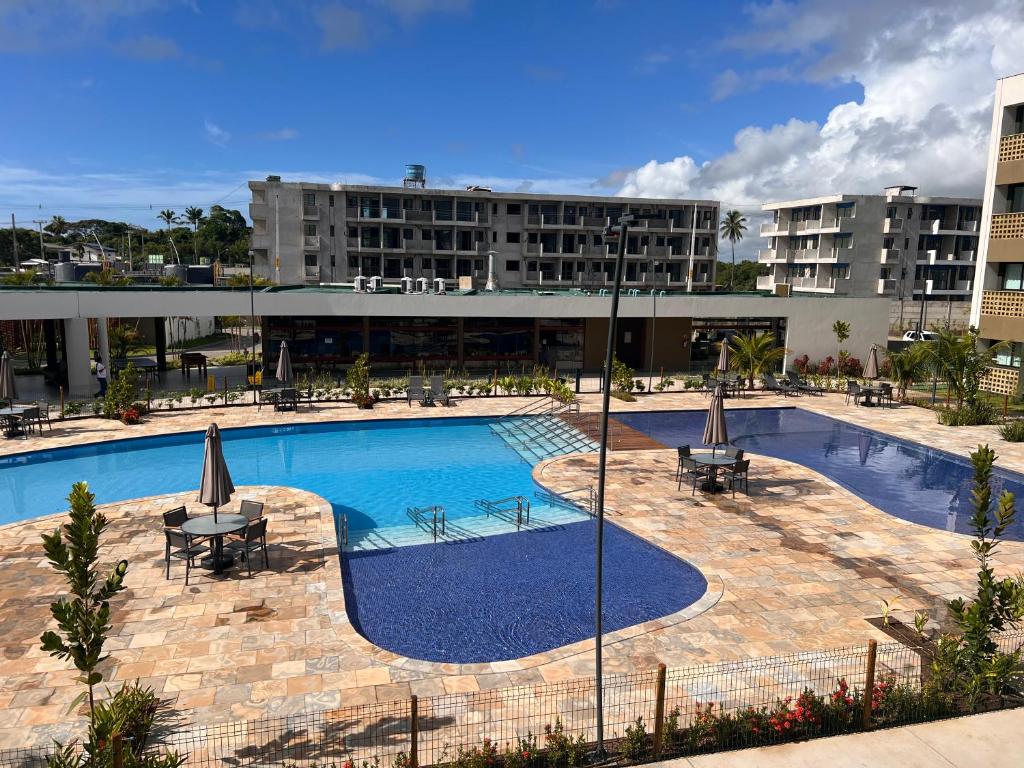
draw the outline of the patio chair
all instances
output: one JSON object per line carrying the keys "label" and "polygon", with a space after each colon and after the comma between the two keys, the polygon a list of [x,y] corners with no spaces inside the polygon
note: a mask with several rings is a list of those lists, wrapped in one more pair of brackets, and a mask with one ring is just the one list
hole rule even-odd
{"label": "patio chair", "polygon": [[[239,513],[247,519],[250,524],[255,522],[263,518],[264,508],[264,503],[247,499],[241,501],[240,506]],[[228,540],[240,540],[244,538],[244,530],[227,534]]]}
{"label": "patio chair", "polygon": [[723,450],[723,454],[738,461],[743,459],[744,455],[743,449],[732,446],[728,446]]}
{"label": "patio chair", "polygon": [[187,521],[189,517],[185,506],[180,506],[163,513],[164,528],[176,529],[180,528],[183,523]]}
{"label": "patio chair", "polygon": [[450,398],[447,389],[444,385],[443,380],[443,376],[439,375],[434,375],[430,377],[430,386],[433,398],[447,407],[451,404]]}
{"label": "patio chair", "polygon": [[793,371],[789,371],[787,374],[788,383],[792,386],[811,395],[821,395],[825,392],[823,388],[811,385],[802,380],[797,373]]}
{"label": "patio chair", "polygon": [[773,374],[769,373],[765,373],[762,377],[764,388],[768,391],[785,396],[793,394],[797,394],[801,391],[785,382],[785,384],[777,381]]}
{"label": "patio chair", "polygon": [[183,561],[185,565],[185,584],[188,585],[189,573],[195,565],[194,561],[197,556],[209,551],[209,547],[198,543],[194,537],[181,531],[169,529],[165,529],[165,547],[166,579],[170,579],[170,566],[172,558]]}
{"label": "patio chair", "polygon": [[52,424],[50,414],[50,404],[46,401],[36,401],[36,405],[39,410],[39,414],[37,420],[37,422],[41,435],[42,431],[43,421],[45,421],[48,428],[52,433]]}
{"label": "patio chair", "polygon": [[285,388],[280,391],[275,407],[275,411],[288,410],[297,411],[298,403],[298,394],[296,388]]}
{"label": "patio chair", "polygon": [[894,403],[892,385],[889,383],[883,383],[878,386],[879,393],[878,398],[880,402],[886,402],[888,407],[892,408]]}
{"label": "patio chair", "polygon": [[748,480],[749,464],[750,460],[738,460],[735,464],[730,467],[724,467],[721,474],[723,481],[727,483],[731,489],[733,498],[735,497],[736,485],[742,482],[744,489],[744,493],[749,496],[749,485]]}
{"label": "patio chair", "polygon": [[695,495],[697,484],[699,480],[710,478],[710,468],[699,465],[693,457],[688,456],[680,459],[681,473],[678,480],[677,491],[681,489],[683,478],[692,478],[691,495]]}
{"label": "patio chair", "polygon": [[716,383],[709,374],[706,373],[702,375],[702,383],[701,390],[705,396],[710,396],[714,391],[716,387]]}
{"label": "patio chair", "polygon": [[852,397],[856,406],[859,405],[859,399],[862,395],[862,387],[855,381],[851,380],[847,380],[847,386],[845,403],[848,405]]}
{"label": "patio chair", "polygon": [[683,459],[690,457],[691,450],[689,445],[677,446],[677,464],[675,478],[678,482],[681,476],[683,467],[682,468]]}
{"label": "patio chair", "polygon": [[407,403],[410,408],[414,400],[422,404],[424,397],[423,376],[415,375],[417,376],[410,376],[409,385],[407,391]]}
{"label": "patio chair", "polygon": [[27,436],[29,433],[33,433],[37,430],[41,430],[39,423],[40,411],[38,406],[33,405],[26,408],[20,417],[22,424],[23,433]]}
{"label": "patio chair", "polygon": [[254,552],[262,552],[264,560],[264,567],[268,569],[269,563],[266,538],[267,519],[262,517],[246,526],[242,537],[238,540],[225,543],[224,549],[238,552],[247,565],[248,575],[252,577],[251,559],[250,555]]}

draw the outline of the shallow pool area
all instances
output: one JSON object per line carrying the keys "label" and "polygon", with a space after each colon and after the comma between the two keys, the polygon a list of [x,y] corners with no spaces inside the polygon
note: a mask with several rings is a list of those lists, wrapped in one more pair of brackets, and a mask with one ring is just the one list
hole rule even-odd
{"label": "shallow pool area", "polygon": [[[798,463],[827,477],[870,504],[895,517],[942,530],[969,533],[973,471],[966,458],[798,408],[732,408],[725,411],[730,442],[754,454],[762,454]],[[707,410],[622,413],[616,418],[669,447],[701,446]],[[1024,476],[998,467],[993,474],[993,485],[997,493],[1005,488],[1022,499]],[[1020,519],[1006,532],[1005,539],[1024,541],[1024,520]],[[756,458],[751,465],[751,478],[757,479]]]}

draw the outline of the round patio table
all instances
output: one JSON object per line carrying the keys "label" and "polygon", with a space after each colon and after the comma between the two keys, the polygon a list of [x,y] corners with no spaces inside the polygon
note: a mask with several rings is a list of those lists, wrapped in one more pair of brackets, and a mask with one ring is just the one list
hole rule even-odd
{"label": "round patio table", "polygon": [[722,466],[730,466],[735,465],[737,459],[723,454],[697,454],[695,453],[690,456],[699,466],[706,466],[710,467],[710,476],[708,480],[701,484],[701,489],[711,493],[717,493],[723,490],[723,486],[717,482],[717,478],[718,468]]}
{"label": "round patio table", "polygon": [[23,429],[17,429],[17,420],[15,417],[23,415],[30,406],[9,406],[4,408],[0,408],[0,419],[3,419],[5,437],[12,438],[24,434]]}
{"label": "round patio table", "polygon": [[193,536],[212,537],[214,546],[211,555],[201,559],[201,565],[217,574],[222,573],[223,569],[234,564],[233,555],[223,553],[223,535],[244,529],[249,521],[244,515],[236,514],[218,513],[215,520],[213,514],[191,517],[180,526],[182,531]]}

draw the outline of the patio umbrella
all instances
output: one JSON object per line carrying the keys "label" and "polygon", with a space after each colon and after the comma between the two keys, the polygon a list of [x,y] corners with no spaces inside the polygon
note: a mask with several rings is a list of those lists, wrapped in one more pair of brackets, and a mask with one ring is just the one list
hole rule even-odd
{"label": "patio umbrella", "polygon": [[713,445],[713,455],[718,444],[728,443],[728,438],[723,401],[724,394],[723,385],[719,384],[712,395],[708,411],[707,421],[703,435],[703,443]]}
{"label": "patio umbrella", "polygon": [[223,455],[221,439],[219,429],[216,423],[211,423],[206,431],[204,461],[199,492],[198,501],[204,505],[213,507],[215,522],[217,518],[217,509],[230,501],[231,495],[235,490]]}
{"label": "patio umbrella", "polygon": [[721,342],[721,347],[717,365],[715,370],[724,373],[730,371],[731,351],[727,338]]}
{"label": "patio umbrella", "polygon": [[873,344],[869,353],[863,374],[866,379],[877,379],[879,376],[879,368],[877,352],[877,347]]}
{"label": "patio umbrella", "polygon": [[282,341],[280,347],[280,351],[278,363],[276,371],[276,377],[281,384],[289,385],[293,383],[294,377],[289,351],[286,342]]}
{"label": "patio umbrella", "polygon": [[17,395],[13,364],[8,353],[5,350],[0,358],[0,400],[7,400],[11,406]]}

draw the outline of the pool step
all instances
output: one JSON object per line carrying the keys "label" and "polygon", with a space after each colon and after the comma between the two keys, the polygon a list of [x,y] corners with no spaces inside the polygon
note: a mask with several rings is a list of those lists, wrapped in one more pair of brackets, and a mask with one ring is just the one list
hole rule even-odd
{"label": "pool step", "polygon": [[572,453],[596,451],[598,447],[596,443],[573,425],[556,416],[550,415],[542,415],[509,419],[493,426],[492,431],[526,463],[534,464],[552,457]]}
{"label": "pool step", "polygon": [[[433,543],[431,534],[411,524],[406,524],[372,529],[348,530],[348,545],[343,547],[344,552],[356,552]],[[500,517],[488,516],[482,514],[448,521],[445,536],[438,536],[438,544],[448,541],[457,541],[516,532],[515,522]],[[532,508],[530,524],[523,524],[521,531],[534,530],[573,523],[588,519],[587,515],[575,509],[540,504]]]}

